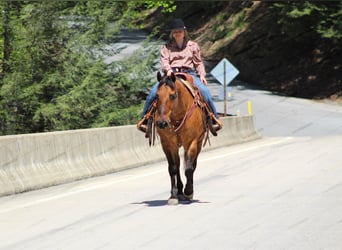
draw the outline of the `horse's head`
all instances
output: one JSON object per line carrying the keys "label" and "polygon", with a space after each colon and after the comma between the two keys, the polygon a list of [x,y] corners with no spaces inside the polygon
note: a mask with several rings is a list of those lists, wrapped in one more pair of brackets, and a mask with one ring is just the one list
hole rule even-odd
{"label": "horse's head", "polygon": [[158,72],[157,77],[159,84],[157,94],[157,102],[156,123],[157,127],[161,129],[168,127],[171,121],[171,117],[173,110],[175,107],[177,103],[177,98],[178,96],[175,83],[176,81],[176,77],[172,72],[171,76],[162,76],[160,72]]}

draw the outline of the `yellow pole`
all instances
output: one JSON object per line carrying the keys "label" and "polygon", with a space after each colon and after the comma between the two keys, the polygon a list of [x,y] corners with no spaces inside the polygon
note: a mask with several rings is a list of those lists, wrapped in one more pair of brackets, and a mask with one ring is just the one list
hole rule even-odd
{"label": "yellow pole", "polygon": [[247,105],[248,115],[251,115],[252,113],[252,109],[250,100],[249,102],[248,100]]}

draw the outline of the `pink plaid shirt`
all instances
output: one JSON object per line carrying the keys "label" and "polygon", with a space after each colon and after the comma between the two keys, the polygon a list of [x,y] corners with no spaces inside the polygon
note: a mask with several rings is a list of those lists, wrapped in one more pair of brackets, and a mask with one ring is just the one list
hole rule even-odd
{"label": "pink plaid shirt", "polygon": [[206,74],[205,69],[203,62],[201,58],[200,49],[197,43],[189,40],[185,41],[183,45],[183,48],[179,48],[174,40],[172,40],[167,43],[161,47],[160,52],[160,61],[161,67],[163,72],[167,72],[169,70],[173,68],[179,68],[184,67],[194,69],[197,75],[201,77],[201,76],[205,77]]}

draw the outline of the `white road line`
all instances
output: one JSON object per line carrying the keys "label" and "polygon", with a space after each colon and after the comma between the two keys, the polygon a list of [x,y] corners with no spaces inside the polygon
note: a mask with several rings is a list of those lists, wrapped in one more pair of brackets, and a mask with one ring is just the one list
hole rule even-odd
{"label": "white road line", "polygon": [[[128,182],[134,180],[143,178],[159,174],[166,171],[164,168],[152,172],[135,175],[128,176],[115,180],[111,180],[105,183],[97,184],[86,187],[79,188],[78,190],[70,191],[65,193],[52,196],[45,198],[39,199],[31,202],[27,202],[19,205],[15,205],[4,209],[0,209],[0,214],[1,214],[28,207],[50,201],[55,200],[85,192],[103,188],[120,183],[124,182]],[[254,150],[262,148],[276,145],[281,144],[294,138],[291,137],[286,137],[275,141],[268,141],[264,143],[254,145],[238,150],[228,152],[223,154],[202,159],[200,161],[211,161],[211,160],[225,157],[236,154]]]}
{"label": "white road line", "polygon": [[74,191],[71,191],[61,194],[48,197],[18,205],[8,208],[0,210],[0,214],[13,211],[14,210],[23,208],[31,206],[50,201],[55,200],[74,195],[84,192],[90,191],[107,187],[116,184],[146,177],[158,174],[165,171],[165,169],[161,169],[156,171],[144,174],[140,174],[138,175],[125,177],[123,178],[105,183],[92,185],[87,187],[84,187]]}

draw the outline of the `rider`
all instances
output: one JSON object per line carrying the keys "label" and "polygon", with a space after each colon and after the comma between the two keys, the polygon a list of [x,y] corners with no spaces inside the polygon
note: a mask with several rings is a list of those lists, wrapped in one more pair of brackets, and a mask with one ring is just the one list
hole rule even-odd
{"label": "rider", "polygon": [[[213,121],[214,124],[218,122],[218,115],[208,88],[206,86],[207,84],[205,68],[201,58],[199,45],[195,42],[190,40],[189,36],[183,21],[180,19],[174,19],[171,24],[170,40],[160,48],[160,62],[162,71],[169,77],[174,72],[182,72],[190,74],[192,76],[195,85],[199,90],[202,96],[216,117]],[[160,83],[155,83],[146,99],[145,105],[142,114],[143,118],[156,96],[158,85]],[[220,126],[215,126],[216,131],[222,127]]]}

